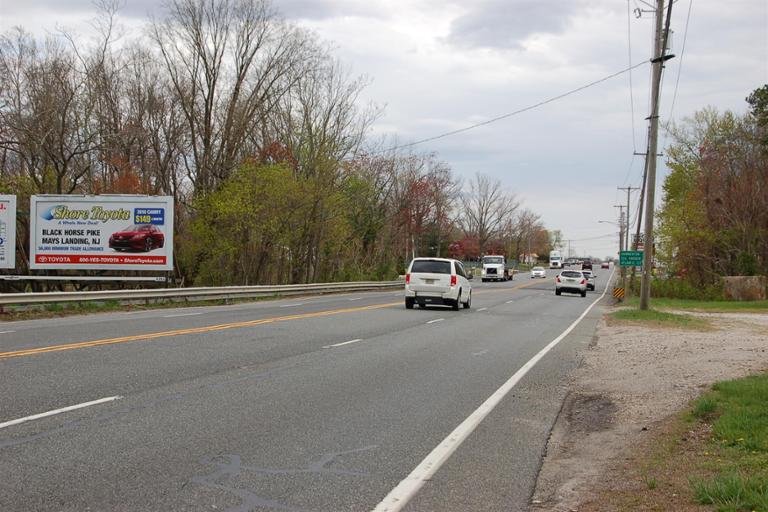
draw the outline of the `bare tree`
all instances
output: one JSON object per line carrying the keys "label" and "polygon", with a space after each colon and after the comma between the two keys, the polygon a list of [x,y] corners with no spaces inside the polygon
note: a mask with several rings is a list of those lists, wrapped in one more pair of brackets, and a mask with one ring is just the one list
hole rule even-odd
{"label": "bare tree", "polygon": [[190,177],[198,191],[212,190],[244,157],[245,142],[251,132],[257,130],[283,95],[289,91],[298,79],[298,71],[314,50],[312,40],[299,30],[281,21],[267,0],[171,0],[168,4],[168,17],[163,21],[153,21],[149,35],[158,48],[185,119],[190,157],[187,164]]}
{"label": "bare tree", "polygon": [[0,148],[15,153],[21,167],[18,171],[28,174],[40,192],[71,193],[76,191],[93,166],[93,152],[97,148],[98,136],[93,129],[94,106],[86,100],[86,77],[78,71],[74,56],[52,37],[47,38],[42,48],[23,30],[18,29],[0,39],[0,123],[3,135]]}
{"label": "bare tree", "polygon": [[462,205],[459,220],[461,226],[467,236],[476,238],[482,255],[489,241],[502,235],[504,227],[508,225],[512,219],[520,204],[514,195],[503,191],[500,180],[493,180],[484,174],[476,174],[475,180],[469,182],[469,190],[464,193],[461,199]]}

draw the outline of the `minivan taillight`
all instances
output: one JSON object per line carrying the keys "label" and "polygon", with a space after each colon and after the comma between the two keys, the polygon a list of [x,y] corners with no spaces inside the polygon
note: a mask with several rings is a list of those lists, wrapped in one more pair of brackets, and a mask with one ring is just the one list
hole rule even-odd
{"label": "minivan taillight", "polygon": [[580,283],[581,284],[586,284],[586,279],[582,279]]}
{"label": "minivan taillight", "polygon": [[451,286],[455,286],[457,283],[457,277],[456,275],[452,275],[451,277],[450,284]]}
{"label": "minivan taillight", "polygon": [[410,283],[410,273],[407,273],[405,277],[405,283],[408,284]]}

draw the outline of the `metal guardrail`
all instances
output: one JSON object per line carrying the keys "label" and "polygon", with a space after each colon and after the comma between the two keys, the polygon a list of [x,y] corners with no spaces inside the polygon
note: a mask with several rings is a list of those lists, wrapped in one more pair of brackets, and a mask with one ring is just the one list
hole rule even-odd
{"label": "metal guardrail", "polygon": [[0,294],[0,306],[26,305],[71,302],[84,302],[113,300],[130,302],[135,301],[154,301],[163,300],[186,301],[246,298],[317,293],[317,294],[350,291],[366,291],[404,287],[404,281],[362,281],[356,282],[308,284],[264,286],[243,286],[147,289],[72,292],[14,293]]}

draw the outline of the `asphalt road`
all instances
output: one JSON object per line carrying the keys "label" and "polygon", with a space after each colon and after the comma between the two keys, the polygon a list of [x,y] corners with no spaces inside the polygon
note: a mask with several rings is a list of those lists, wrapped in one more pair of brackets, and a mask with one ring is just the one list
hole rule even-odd
{"label": "asphalt road", "polygon": [[[214,307],[168,309],[0,323],[0,511],[201,511],[371,511],[466,419],[530,359],[562,333],[600,296],[611,272],[599,269],[598,287],[585,298],[575,295],[554,296],[552,278],[532,281],[526,273],[507,283],[473,283],[472,309],[455,312],[446,308],[404,310],[401,292],[354,293]],[[579,354],[592,340],[602,303],[597,304],[581,322],[519,381],[402,509],[409,511],[511,511],[526,510],[549,432],[565,395],[565,377],[579,362]],[[112,400],[61,413],[11,424],[15,420],[105,398]]]}

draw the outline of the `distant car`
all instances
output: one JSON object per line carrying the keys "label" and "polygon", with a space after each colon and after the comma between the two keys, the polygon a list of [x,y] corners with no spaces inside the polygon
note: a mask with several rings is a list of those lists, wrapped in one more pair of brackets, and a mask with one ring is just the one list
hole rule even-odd
{"label": "distant car", "polygon": [[606,261],[605,261],[601,263],[601,267],[602,269],[606,269],[610,268],[610,263]]}
{"label": "distant car", "polygon": [[164,245],[164,234],[157,226],[149,224],[135,224],[129,226],[122,230],[114,233],[110,236],[108,244],[110,248],[119,251],[130,250],[148,252],[156,248],[162,248]]}
{"label": "distant car", "polygon": [[466,272],[461,262],[457,260],[441,258],[415,258],[410,264],[406,274],[405,293],[405,309],[412,309],[416,303],[421,307],[428,305],[444,305],[451,306],[453,310],[458,310],[460,305],[467,309],[471,307],[471,286],[469,281],[473,277]]}
{"label": "distant car", "polygon": [[591,260],[585,259],[587,260],[582,260],[581,266],[582,270],[592,270],[592,264]]}
{"label": "distant car", "polygon": [[555,278],[555,293],[559,296],[562,292],[577,293],[581,294],[582,297],[586,297],[587,293],[587,280],[582,271],[572,270],[564,270]]}
{"label": "distant car", "polygon": [[593,271],[589,270],[582,270],[582,274],[587,278],[587,289],[590,290],[595,290],[596,275],[591,272]]}
{"label": "distant car", "polygon": [[539,266],[537,266],[532,268],[531,273],[531,278],[546,278],[546,271],[543,267]]}

